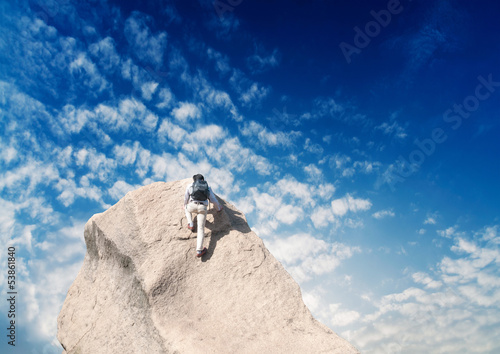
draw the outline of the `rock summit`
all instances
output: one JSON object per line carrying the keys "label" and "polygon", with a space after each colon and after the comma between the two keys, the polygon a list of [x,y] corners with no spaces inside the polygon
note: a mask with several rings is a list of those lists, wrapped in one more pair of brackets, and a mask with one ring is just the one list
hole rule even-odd
{"label": "rock summit", "polygon": [[208,211],[204,244],[209,250],[202,259],[195,257],[196,234],[187,229],[185,216],[182,208],[185,189],[190,179],[168,183],[158,182],[128,193],[116,204],[103,213],[92,216],[85,226],[84,234],[87,250],[81,270],[69,290],[58,319],[58,338],[64,349],[64,354],[195,353],[359,353],[355,348],[324,325],[315,320],[303,302],[299,286],[267,249],[261,239],[249,228],[244,215],[233,206],[219,198],[225,209],[219,213],[212,209]]}

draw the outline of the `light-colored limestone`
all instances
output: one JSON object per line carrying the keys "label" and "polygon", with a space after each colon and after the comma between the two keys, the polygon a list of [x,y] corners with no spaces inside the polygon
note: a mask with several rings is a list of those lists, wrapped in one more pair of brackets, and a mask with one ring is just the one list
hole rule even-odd
{"label": "light-colored limestone", "polygon": [[69,290],[58,319],[58,338],[68,354],[187,353],[357,353],[356,349],[325,326],[314,319],[303,302],[299,286],[265,247],[261,239],[250,230],[244,215],[233,206],[221,200],[225,210],[219,213],[212,208],[207,216],[205,245],[209,252],[201,259],[195,257],[196,235],[187,229],[185,216],[182,207],[185,188],[189,180],[167,183],[158,182],[129,193],[116,204],[103,213],[94,215],[86,224],[84,232],[87,251],[82,268]]}

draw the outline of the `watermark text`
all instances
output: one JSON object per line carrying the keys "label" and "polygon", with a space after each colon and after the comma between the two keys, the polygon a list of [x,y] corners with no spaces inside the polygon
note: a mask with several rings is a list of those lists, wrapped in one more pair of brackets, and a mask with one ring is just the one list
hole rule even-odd
{"label": "watermark text", "polygon": [[[418,171],[426,159],[434,153],[438,145],[446,141],[448,137],[447,133],[444,128],[436,127],[431,132],[429,137],[422,139],[415,139],[413,144],[417,147],[406,157],[400,155],[394,164],[393,164],[384,172],[384,182],[388,184],[393,192],[395,189],[395,185],[402,182],[409,177]],[[465,120],[469,118],[480,106],[481,101],[487,100],[496,90],[500,86],[500,82],[493,80],[492,73],[485,77],[481,75],[477,77],[478,83],[474,90],[473,94],[466,96],[461,103],[454,103],[452,107],[446,110],[443,114],[443,122],[451,124],[450,129],[455,130],[460,128]]]}
{"label": "watermark text", "polygon": [[[385,9],[377,11],[371,10],[370,14],[374,20],[367,22],[361,29],[358,25],[354,27],[354,35],[352,43],[342,41],[339,46],[348,64],[352,62],[351,56],[354,54],[360,54],[362,50],[370,44],[372,39],[376,37],[381,33],[382,29],[388,27],[394,16],[399,14],[405,9],[401,3],[400,0],[389,0]],[[413,0],[406,0],[411,2]]]}
{"label": "watermark text", "polygon": [[8,344],[15,347],[16,337],[16,298],[17,294],[16,281],[16,268],[15,247],[11,246],[8,249],[7,262],[8,260],[7,281],[7,301],[9,305],[7,314],[9,327],[7,328],[7,332]]}

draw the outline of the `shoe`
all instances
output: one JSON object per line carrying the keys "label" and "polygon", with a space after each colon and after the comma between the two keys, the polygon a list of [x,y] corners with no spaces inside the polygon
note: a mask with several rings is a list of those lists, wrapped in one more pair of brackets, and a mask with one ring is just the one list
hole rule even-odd
{"label": "shoe", "polygon": [[201,257],[207,252],[207,248],[206,247],[201,251],[197,251],[197,255],[195,256],[200,257]]}
{"label": "shoe", "polygon": [[187,227],[189,230],[194,231],[194,226],[190,226],[188,223]]}

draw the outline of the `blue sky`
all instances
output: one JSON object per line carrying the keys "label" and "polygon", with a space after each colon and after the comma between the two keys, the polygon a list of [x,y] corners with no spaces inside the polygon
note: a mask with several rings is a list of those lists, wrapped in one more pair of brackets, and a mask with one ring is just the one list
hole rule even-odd
{"label": "blue sky", "polygon": [[[19,300],[17,304],[17,351],[7,346],[5,336],[0,348],[25,353],[58,353],[62,350],[56,339],[56,319],[68,289],[80,269],[85,251],[82,226],[93,214],[104,211],[131,190],[156,181],[175,181],[203,172],[215,192],[245,212],[250,225],[300,285],[306,303],[317,318],[366,353],[492,353],[500,351],[500,220],[499,216],[500,52],[498,12],[500,5],[493,1],[265,1],[141,1],[36,1],[0,2],[0,218],[2,294],[6,294],[7,244],[16,247]],[[2,329],[7,327],[7,302],[0,303]]]}

